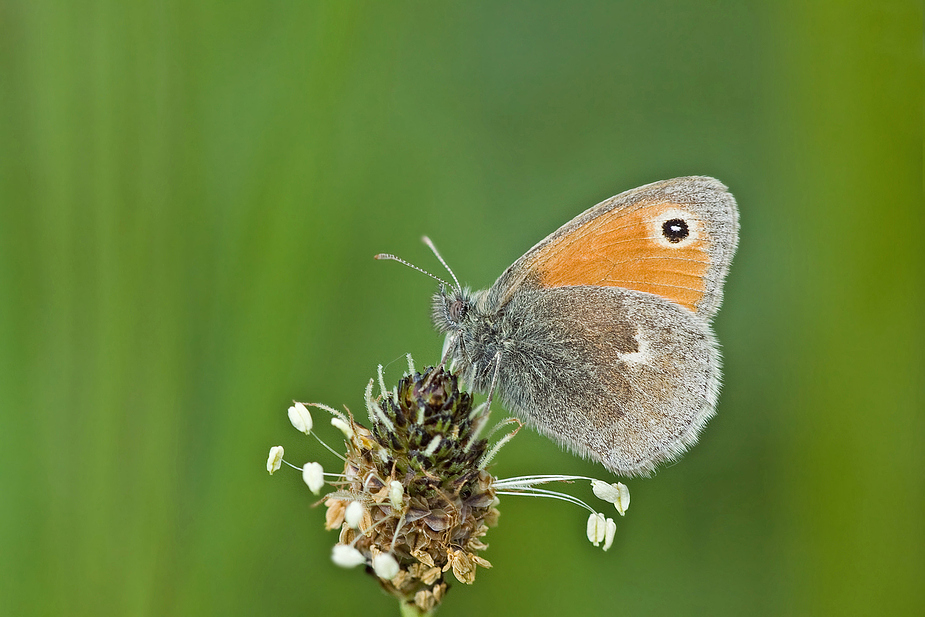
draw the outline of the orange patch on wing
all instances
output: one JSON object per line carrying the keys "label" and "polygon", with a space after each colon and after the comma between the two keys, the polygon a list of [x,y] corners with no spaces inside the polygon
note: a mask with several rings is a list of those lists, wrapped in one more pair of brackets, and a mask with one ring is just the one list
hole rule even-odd
{"label": "orange patch on wing", "polygon": [[647,204],[628,212],[619,208],[603,214],[553,241],[538,251],[532,262],[543,287],[590,285],[619,287],[656,294],[694,311],[705,291],[704,278],[709,262],[708,239],[700,221],[686,217],[691,229],[691,237],[676,244],[667,243],[661,235],[661,225],[667,212],[682,211],[684,207],[663,203]]}

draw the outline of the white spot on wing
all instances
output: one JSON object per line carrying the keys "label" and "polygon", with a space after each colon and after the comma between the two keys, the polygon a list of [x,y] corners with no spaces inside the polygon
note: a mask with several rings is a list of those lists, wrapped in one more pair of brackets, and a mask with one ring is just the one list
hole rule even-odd
{"label": "white spot on wing", "polygon": [[618,354],[621,360],[629,364],[647,364],[651,358],[649,341],[642,336],[638,328],[634,337],[637,342],[638,351],[622,354]]}

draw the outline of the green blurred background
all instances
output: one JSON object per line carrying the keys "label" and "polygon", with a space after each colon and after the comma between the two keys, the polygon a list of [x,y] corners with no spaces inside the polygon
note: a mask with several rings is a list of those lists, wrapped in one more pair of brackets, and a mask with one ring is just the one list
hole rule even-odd
{"label": "green blurred background", "polygon": [[[696,449],[650,479],[629,481],[634,502],[608,554],[587,544],[584,511],[562,503],[506,497],[486,555],[494,565],[470,587],[455,583],[440,614],[799,615],[925,615],[925,402],[922,5],[916,2],[686,1],[555,3],[51,2],[6,0],[0,11],[0,615],[318,615],[397,614],[371,578],[330,564],[331,533],[297,473],[265,474],[267,448],[281,442],[294,462],[334,460],[291,428],[284,412],[294,398],[362,410],[362,391],[380,362],[394,382],[409,351],[420,363],[436,361],[441,342],[429,325],[430,280],[396,264],[372,261],[373,253],[389,251],[443,274],[419,238],[429,233],[464,282],[483,287],[539,239],[602,198],[644,183],[686,174],[712,174],[728,184],[740,203],[743,235],[716,327],[724,347],[726,374],[720,409]],[[607,474],[524,431],[497,459],[496,474],[548,473]]]}

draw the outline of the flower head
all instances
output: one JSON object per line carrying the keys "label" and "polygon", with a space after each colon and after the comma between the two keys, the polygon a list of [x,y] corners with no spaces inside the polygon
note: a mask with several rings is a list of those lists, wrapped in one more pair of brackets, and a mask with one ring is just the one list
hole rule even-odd
{"label": "flower head", "polygon": [[367,406],[370,412],[371,428],[362,427],[351,416],[336,423],[348,439],[343,480],[325,502],[329,513],[328,528],[340,528],[340,544],[355,547],[367,560],[383,587],[390,593],[425,610],[432,608],[447,589],[444,573],[452,570],[460,582],[472,583],[477,565],[490,568],[490,563],[476,554],[488,547],[480,540],[498,519],[491,476],[478,464],[488,444],[476,434],[482,418],[473,407],[470,395],[459,392],[456,377],[439,368],[403,377],[395,390],[385,390],[375,399],[367,388]]}
{"label": "flower head", "polygon": [[[574,496],[536,487],[542,483],[591,480],[594,493],[607,502],[629,504],[627,487],[584,477],[554,475],[496,479],[485,468],[499,450],[520,428],[519,420],[504,420],[498,426],[517,424],[516,428],[491,444],[479,435],[487,422],[487,406],[474,407],[471,395],[460,391],[456,376],[439,367],[415,373],[409,357],[409,373],[392,389],[386,389],[380,366],[379,395],[374,397],[371,379],[365,397],[369,420],[368,428],[351,416],[321,404],[295,404],[288,410],[293,427],[306,434],[313,433],[308,406],[323,409],[334,415],[330,423],[343,433],[346,452],[342,455],[320,442],[343,461],[343,473],[325,473],[320,463],[310,461],[300,468],[305,482],[313,493],[320,494],[326,483],[332,488],[322,499],[326,507],[325,527],[340,532],[330,558],[338,566],[350,568],[364,563],[386,591],[420,612],[430,612],[440,603],[448,588],[447,573],[451,571],[455,579],[468,585],[474,582],[478,568],[490,568],[492,564],[479,554],[489,547],[483,540],[489,528],[498,523],[498,494],[522,494],[554,498],[574,503],[592,512],[587,525],[588,539],[607,550],[613,542],[616,524]],[[275,447],[266,466],[274,472],[282,462],[282,447]]]}

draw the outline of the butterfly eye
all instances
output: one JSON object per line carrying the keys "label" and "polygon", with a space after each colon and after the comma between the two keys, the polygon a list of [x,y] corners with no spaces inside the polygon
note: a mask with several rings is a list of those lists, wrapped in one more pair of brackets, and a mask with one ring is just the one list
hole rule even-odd
{"label": "butterfly eye", "polygon": [[464,318],[468,308],[468,304],[464,301],[460,299],[454,299],[451,303],[448,309],[449,316],[451,320],[458,323]]}
{"label": "butterfly eye", "polygon": [[671,243],[676,243],[680,242],[689,236],[690,233],[688,225],[685,220],[679,218],[676,218],[665,221],[662,225],[662,233],[665,239]]}

